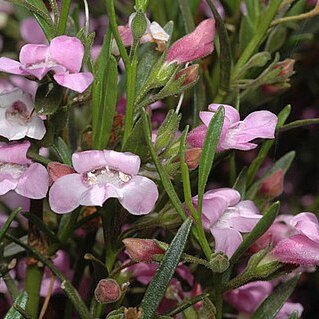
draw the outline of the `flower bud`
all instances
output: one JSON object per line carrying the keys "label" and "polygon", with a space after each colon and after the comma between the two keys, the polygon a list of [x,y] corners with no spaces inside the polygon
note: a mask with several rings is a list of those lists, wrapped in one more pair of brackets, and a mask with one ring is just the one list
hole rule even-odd
{"label": "flower bud", "polygon": [[47,167],[49,175],[50,183],[51,184],[57,180],[59,178],[65,175],[71,174],[75,173],[75,171],[72,167],[65,164],[62,164],[58,162],[50,162]]}
{"label": "flower bud", "polygon": [[101,279],[98,284],[94,292],[95,296],[95,297],[98,302],[103,304],[116,302],[120,297],[121,295],[121,289],[117,282],[114,280],[110,278],[105,278],[107,279]]}
{"label": "flower bud", "polygon": [[229,265],[229,261],[226,255],[220,252],[213,254],[209,262],[211,266],[212,269],[217,273],[221,273],[228,269]]}
{"label": "flower bud", "polygon": [[279,69],[281,70],[279,74],[279,76],[283,77],[288,78],[292,75],[294,71],[293,69],[295,61],[294,59],[284,59],[286,60],[277,63],[274,67],[274,69],[280,68]]}
{"label": "flower bud", "polygon": [[195,148],[197,147],[186,150],[185,155],[185,160],[188,167],[188,168],[192,170],[197,168],[199,164],[201,153],[202,152],[201,148]]}
{"label": "flower bud", "polygon": [[199,65],[197,64],[195,64],[183,69],[176,74],[176,80],[182,77],[183,76],[185,76],[184,81],[181,86],[185,86],[194,82],[198,79],[198,71]]}
{"label": "flower bud", "polygon": [[284,172],[282,169],[278,169],[278,170],[263,180],[263,181],[259,190],[259,194],[265,197],[273,198],[277,197],[282,194],[283,190]]}
{"label": "flower bud", "polygon": [[158,245],[154,240],[150,239],[128,238],[127,238],[123,240],[124,244],[130,257],[133,261],[140,262],[145,262],[149,263],[154,261],[155,254],[156,255],[161,255],[165,253],[165,250],[164,250],[158,246]]}
{"label": "flower bud", "polygon": [[144,13],[138,10],[133,18],[131,26],[132,33],[135,41],[138,41],[144,34],[147,28],[147,19]]}

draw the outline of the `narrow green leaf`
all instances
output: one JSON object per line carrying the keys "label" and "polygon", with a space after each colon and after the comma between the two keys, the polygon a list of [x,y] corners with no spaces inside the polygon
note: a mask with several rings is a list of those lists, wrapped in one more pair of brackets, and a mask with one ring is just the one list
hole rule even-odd
{"label": "narrow green leaf", "polygon": [[179,5],[183,20],[186,33],[189,33],[193,31],[195,27],[192,13],[189,5],[189,1],[185,0],[179,0]]}
{"label": "narrow green leaf", "polygon": [[296,276],[288,281],[283,283],[277,287],[271,295],[267,298],[263,302],[255,312],[251,319],[275,319],[276,315],[280,310],[285,302],[293,292],[296,286],[300,276]]}
{"label": "narrow green leaf", "polygon": [[11,212],[11,213],[4,224],[1,228],[0,233],[0,243],[1,243],[12,222],[15,218],[22,210],[20,207]]}
{"label": "narrow green leaf", "polygon": [[27,292],[23,291],[15,300],[14,303],[4,318],[5,319],[24,319],[25,317],[16,309],[16,305],[24,311],[28,300],[28,296]]}
{"label": "narrow green leaf", "polygon": [[279,211],[279,209],[280,205],[278,201],[272,205],[259,221],[254,228],[244,239],[232,257],[231,256],[230,262],[231,264],[235,264],[245,251],[259,238],[265,233],[272,224],[274,221]]}
{"label": "narrow green leaf", "polygon": [[210,123],[207,131],[206,136],[202,150],[199,166],[198,194],[198,209],[201,214],[203,197],[206,185],[212,166],[213,162],[223,125],[224,119],[225,114],[224,107],[220,106]]}
{"label": "narrow green leaf", "polygon": [[57,137],[55,140],[53,146],[52,144],[52,148],[60,158],[63,163],[67,165],[72,166],[72,156],[71,152],[69,148],[65,142],[61,137]]}
{"label": "narrow green leaf", "polygon": [[156,273],[148,287],[146,291],[143,299],[141,303],[141,307],[144,313],[143,319],[151,319],[155,313],[163,297],[171,279],[179,262],[181,255],[183,252],[192,224],[192,221],[189,217],[182,225],[179,229],[171,243],[162,260]]}
{"label": "narrow green leaf", "polygon": [[97,130],[94,130],[93,139],[93,149],[104,149],[107,145],[111,132],[112,128],[113,120],[115,113],[117,98],[117,63],[116,59],[111,55],[108,60],[107,65],[104,76],[104,85],[103,89],[102,98],[99,110],[99,117],[98,121]]}
{"label": "narrow green leaf", "polygon": [[213,13],[215,19],[217,23],[217,30],[219,38],[220,46],[219,62],[220,68],[220,80],[218,96],[216,97],[217,103],[221,102],[218,100],[219,96],[222,100],[224,96],[225,96],[229,89],[231,76],[232,64],[231,49],[227,31],[223,20],[219,14],[212,1],[213,0],[206,0],[209,6]]}
{"label": "narrow green leaf", "polygon": [[245,199],[246,194],[247,182],[247,167],[244,167],[240,173],[239,174],[233,186],[233,189],[235,189],[240,193],[242,201],[244,199]]}
{"label": "narrow green leaf", "polygon": [[57,31],[57,35],[62,35],[64,34],[66,29],[69,12],[71,4],[71,0],[61,0],[62,4],[61,11],[58,23]]}

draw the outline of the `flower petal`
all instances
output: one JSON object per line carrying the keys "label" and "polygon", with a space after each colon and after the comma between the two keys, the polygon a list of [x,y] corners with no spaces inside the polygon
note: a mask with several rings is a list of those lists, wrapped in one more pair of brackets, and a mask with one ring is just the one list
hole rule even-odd
{"label": "flower petal", "polygon": [[88,189],[85,185],[82,180],[82,176],[79,174],[69,174],[61,177],[53,184],[49,192],[49,201],[51,209],[55,212],[59,214],[69,213],[79,206],[81,198]]}
{"label": "flower petal", "polygon": [[187,136],[187,142],[191,147],[195,147],[199,148],[203,147],[203,146],[207,132],[207,127],[204,125],[200,125],[191,131],[190,131]]}
{"label": "flower petal", "polygon": [[28,198],[37,199],[45,198],[48,190],[49,182],[49,178],[48,173],[45,167],[38,163],[32,163],[26,170],[20,178],[17,185],[16,190],[17,193]]}
{"label": "flower petal", "polygon": [[49,48],[47,45],[41,44],[25,44],[21,49],[19,58],[22,65],[26,67],[41,63],[41,64],[46,62],[45,61],[47,57]]}
{"label": "flower petal", "polygon": [[158,197],[158,190],[156,184],[151,180],[145,177],[141,176],[134,176],[122,189],[123,198],[119,199],[120,202],[124,208],[128,210],[132,214],[137,215],[141,215],[148,214],[153,208]]}
{"label": "flower petal", "polygon": [[1,57],[0,60],[0,71],[12,74],[21,75],[28,75],[28,73],[21,69],[21,63],[12,59],[4,57]]}
{"label": "flower petal", "polygon": [[23,164],[21,165],[33,163],[26,156],[28,150],[31,144],[27,141],[26,141],[22,143],[0,144],[0,162],[10,163],[21,164]]}
{"label": "flower petal", "polygon": [[63,66],[73,73],[76,73],[80,71],[84,54],[84,46],[78,38],[63,35],[53,39],[50,44],[49,50],[51,58],[59,64]]}
{"label": "flower petal", "polygon": [[228,257],[229,258],[232,256],[243,240],[242,236],[237,230],[230,228],[218,228],[213,226],[210,230],[215,240],[215,252],[221,252],[225,253]]}
{"label": "flower petal", "polygon": [[89,72],[82,72],[80,73],[73,73],[75,74],[64,73],[56,74],[53,76],[56,82],[62,86],[73,90],[77,92],[82,93],[92,84],[93,80],[93,75]]}
{"label": "flower petal", "polygon": [[101,167],[108,166],[113,169],[119,171],[132,175],[136,175],[138,173],[140,166],[140,157],[131,153],[123,153],[109,150],[99,151],[94,150],[92,151],[87,151],[75,153],[72,156],[72,162],[75,170],[80,173],[84,173]]}

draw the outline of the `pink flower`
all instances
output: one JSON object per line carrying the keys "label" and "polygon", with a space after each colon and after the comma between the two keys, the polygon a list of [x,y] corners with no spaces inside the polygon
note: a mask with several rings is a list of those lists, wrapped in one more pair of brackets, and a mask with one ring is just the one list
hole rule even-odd
{"label": "pink flower", "polygon": [[[231,106],[222,104],[225,110],[225,117],[223,126],[217,149],[220,152],[230,149],[249,150],[256,148],[257,144],[250,142],[257,138],[274,138],[275,129],[277,124],[277,116],[269,111],[257,111],[250,114],[243,120],[241,122],[239,112]],[[188,134],[187,141],[192,147],[202,147],[204,142],[208,126],[214,116],[220,105],[221,104],[212,104],[208,106],[209,111],[200,112],[200,118],[204,124],[197,127]]]}
{"label": "pink flower", "polygon": [[194,31],[186,35],[174,43],[172,45],[169,49],[165,61],[169,63],[174,62],[180,64],[193,61],[211,54],[214,48],[213,42],[215,34],[215,20],[212,18],[203,21],[198,25]]}
{"label": "pink flower", "polygon": [[293,313],[297,313],[298,317],[299,318],[300,318],[303,312],[303,306],[299,303],[285,302],[283,306],[280,310],[275,318],[276,319],[289,319],[290,317]]}
{"label": "pink flower", "polygon": [[34,111],[34,105],[30,95],[25,93],[19,89],[15,89],[15,90],[3,93],[0,93],[0,135],[7,138],[9,140],[16,140],[21,139],[27,136],[38,140],[42,139],[46,131],[43,121]]}
{"label": "pink flower", "polygon": [[[89,206],[102,206],[105,201],[109,198],[118,198],[123,207],[128,210],[131,214],[138,215],[148,214],[153,208],[158,196],[158,192],[156,184],[151,180],[145,177],[137,175],[140,167],[140,158],[136,155],[129,153],[122,153],[114,151],[105,150],[103,151],[89,151],[74,153],[72,157],[73,167],[77,173],[65,175],[58,179],[52,186],[49,194],[51,209],[57,213],[62,214],[70,212],[80,205]],[[68,192],[64,191],[67,187]]]}
{"label": "pink flower", "polygon": [[261,281],[255,281],[257,282],[252,282],[226,293],[225,297],[228,303],[229,303],[234,307],[240,312],[244,312],[250,314],[255,312],[255,311],[260,305],[271,293],[273,289],[271,282]]}
{"label": "pink flower", "polygon": [[[169,35],[165,31],[158,23],[154,21],[152,22],[145,16],[146,21],[147,25],[144,35],[140,39],[140,43],[153,42],[157,44],[157,49],[162,52],[165,48],[166,44],[169,39]],[[128,24],[124,26],[119,26],[118,29],[123,45],[126,47],[132,46],[134,41],[131,27],[133,20],[136,15],[136,12],[130,15]],[[114,39],[112,50],[113,54],[118,55],[120,54],[116,43]]]}
{"label": "pink flower", "polygon": [[49,180],[47,171],[44,166],[38,163],[35,163],[26,157],[27,151],[30,146],[30,142],[8,144],[4,143],[0,144],[0,195],[5,194],[11,190],[13,190],[17,193],[25,197],[35,199],[40,199],[45,197],[48,189],[48,184]]}
{"label": "pink flower", "polygon": [[45,35],[43,31],[36,20],[32,17],[29,17],[21,21],[20,27],[20,31],[21,35],[25,42],[34,44],[38,44],[47,43]]}
{"label": "pink flower", "polygon": [[40,80],[50,71],[54,73],[53,77],[58,84],[65,87],[81,93],[89,87],[93,80],[93,75],[89,72],[80,72],[81,67],[84,54],[84,47],[79,39],[63,35],[55,38],[51,41],[49,45],[39,44],[27,44],[23,46],[20,52],[20,62],[4,57],[0,58],[0,70],[8,73],[25,76],[31,75]]}
{"label": "pink flower", "polygon": [[[240,201],[240,194],[236,190],[228,188],[219,188],[221,189],[210,190],[204,194],[202,214],[202,219],[204,228],[210,231],[214,237],[215,241],[215,251],[225,253],[230,258],[239,246],[243,240],[241,233],[247,233],[251,231],[257,223],[261,217],[257,208],[251,200]],[[198,201],[198,196],[193,197],[193,203],[197,208]]]}

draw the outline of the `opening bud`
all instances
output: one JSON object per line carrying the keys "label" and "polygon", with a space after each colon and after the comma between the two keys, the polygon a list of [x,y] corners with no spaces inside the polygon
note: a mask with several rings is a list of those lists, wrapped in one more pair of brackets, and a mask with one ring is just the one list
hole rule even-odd
{"label": "opening bud", "polygon": [[185,86],[194,82],[197,81],[199,72],[198,70],[199,66],[198,64],[194,64],[184,69],[183,69],[176,74],[176,80],[184,76],[184,81],[181,86]]}
{"label": "opening bud", "polygon": [[283,190],[284,175],[284,171],[281,169],[279,169],[272,174],[266,178],[264,180],[261,185],[259,190],[259,194],[265,197],[273,198],[277,197],[282,194]]}
{"label": "opening bud", "polygon": [[150,263],[154,261],[156,261],[156,255],[161,255],[165,253],[165,250],[160,247],[159,246],[156,242],[155,240],[149,239],[129,238],[125,238],[123,242],[131,259],[136,262],[143,262]]}
{"label": "opening bud", "polygon": [[201,148],[192,148],[185,151],[185,160],[188,167],[188,168],[192,170],[197,168],[199,164],[201,154],[202,150]]}
{"label": "opening bud", "polygon": [[95,296],[95,297],[98,302],[103,304],[116,302],[120,298],[121,294],[121,289],[117,282],[114,279],[108,278],[104,279],[101,279],[98,284],[94,292]]}
{"label": "opening bud", "polygon": [[50,162],[47,167],[49,175],[50,183],[50,184],[54,183],[57,179],[65,175],[75,173],[75,171],[72,167],[65,164],[62,164],[58,162]]}

